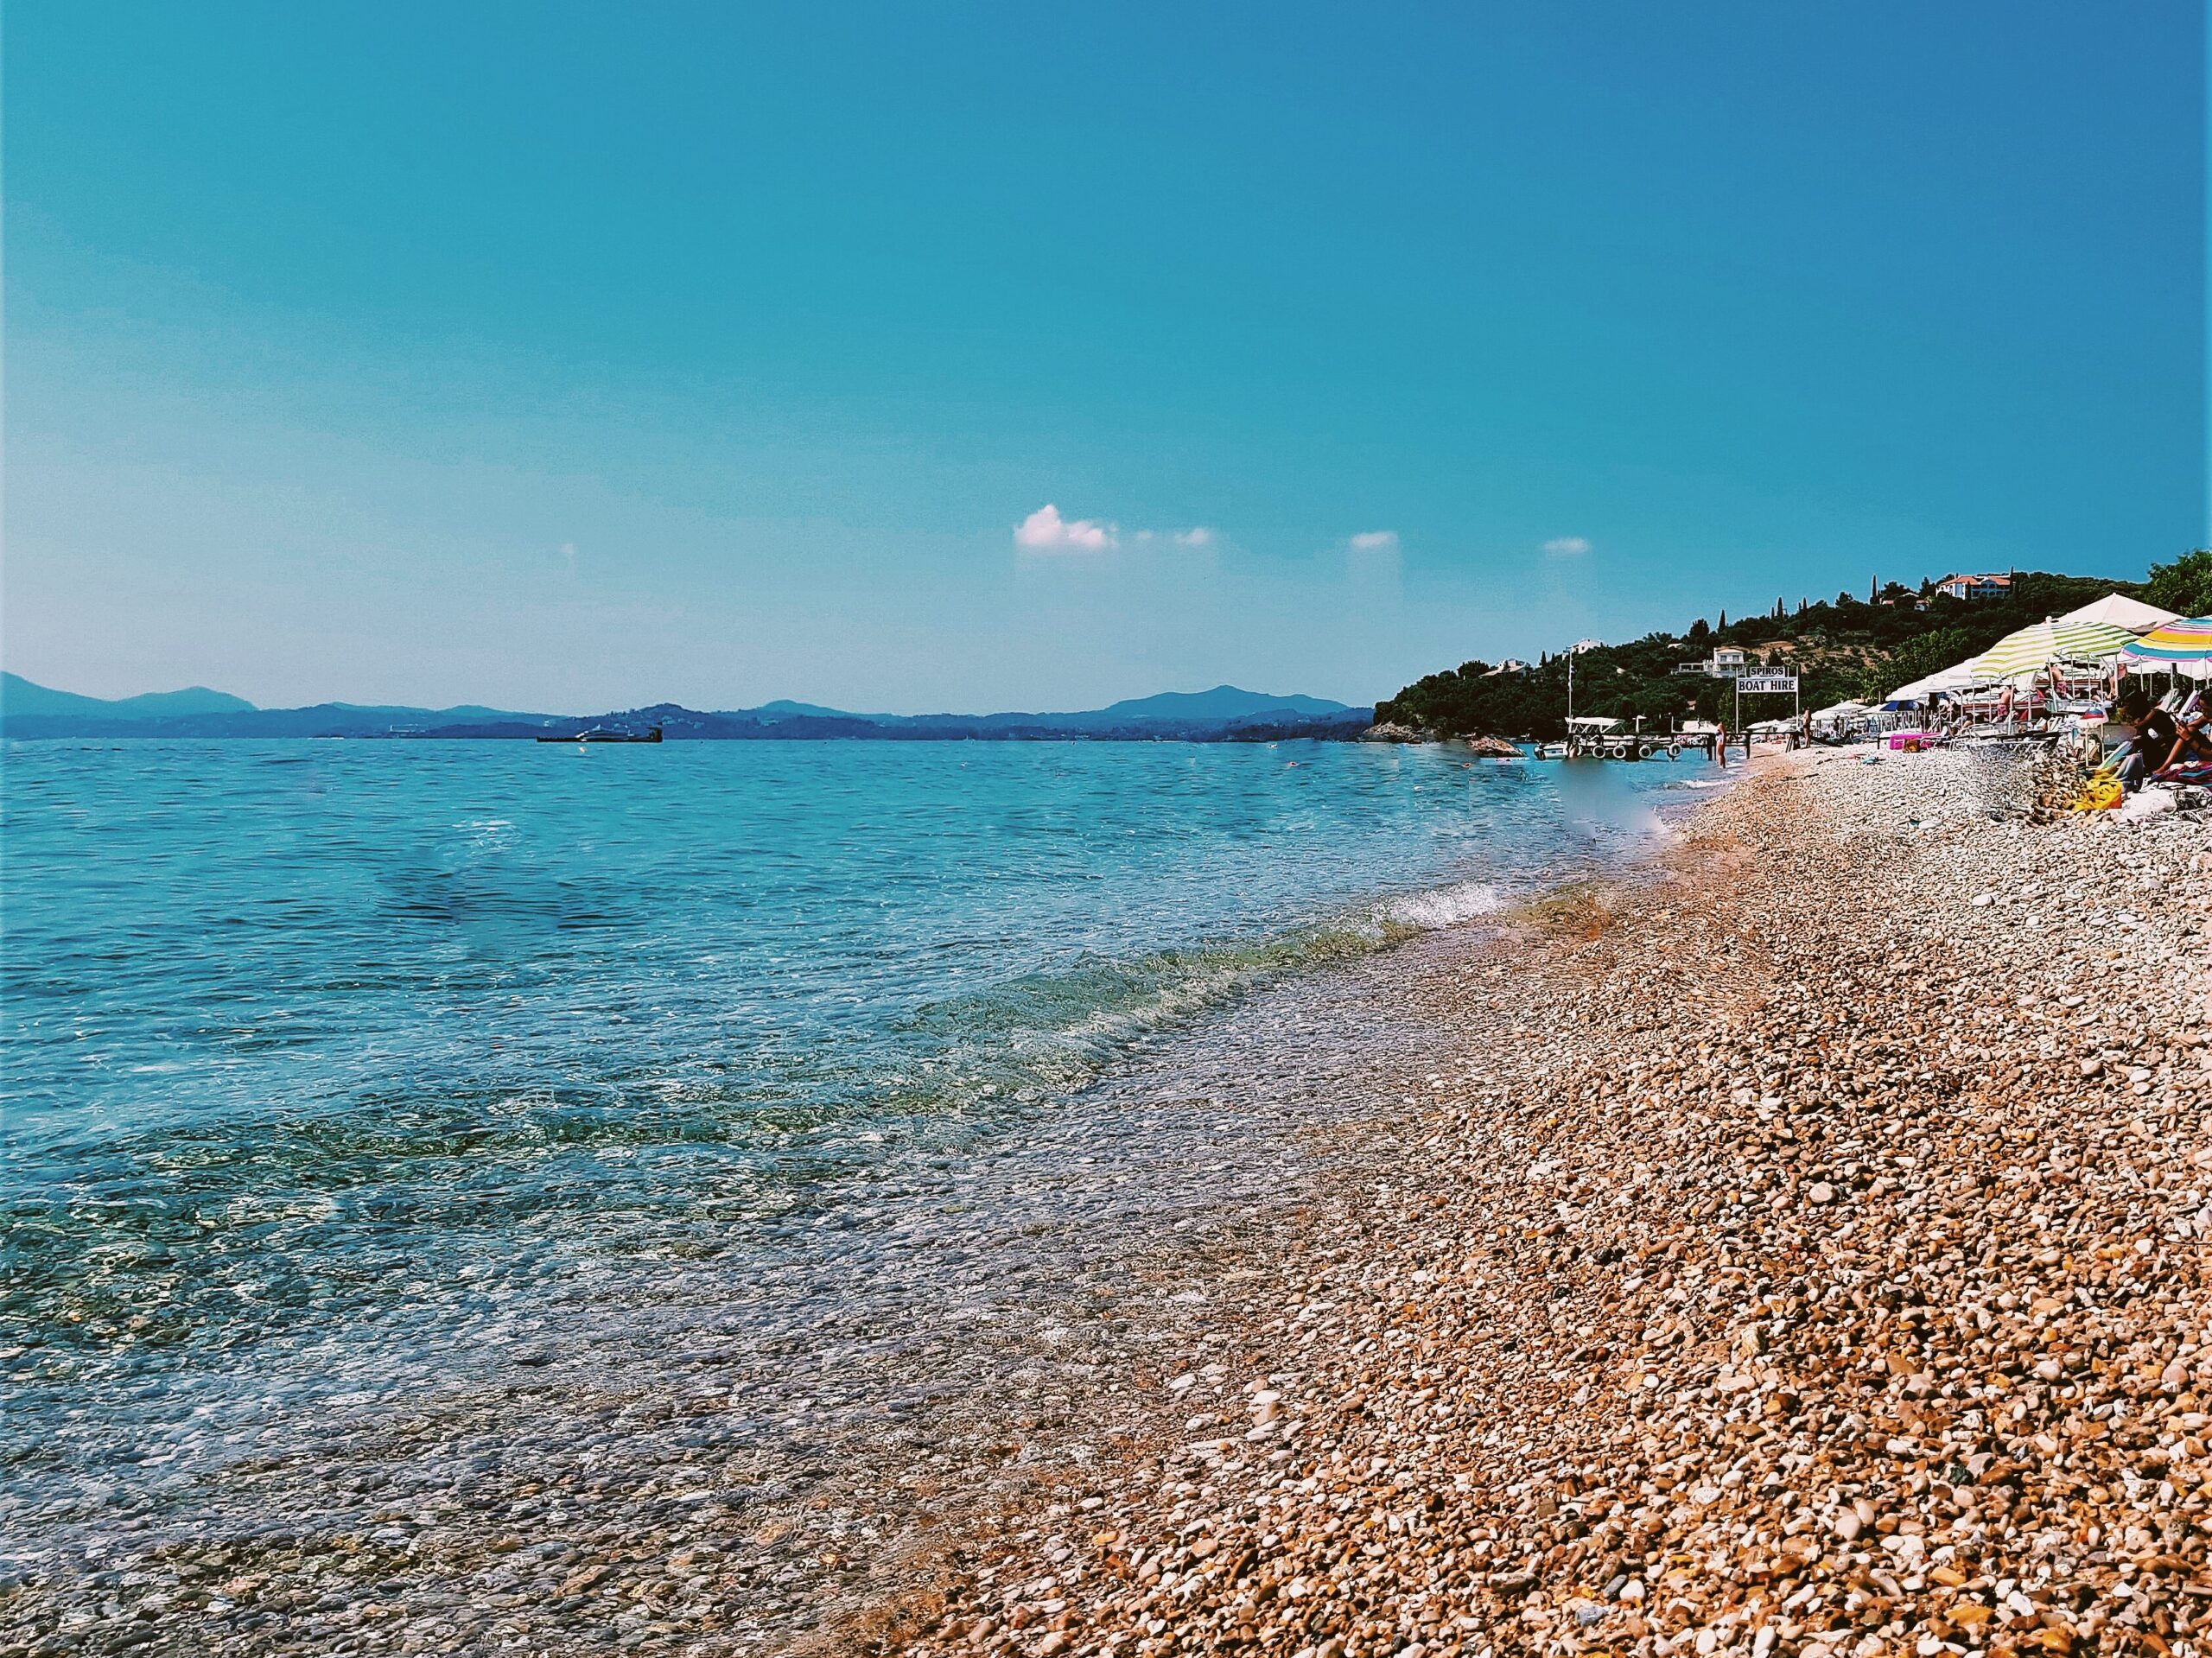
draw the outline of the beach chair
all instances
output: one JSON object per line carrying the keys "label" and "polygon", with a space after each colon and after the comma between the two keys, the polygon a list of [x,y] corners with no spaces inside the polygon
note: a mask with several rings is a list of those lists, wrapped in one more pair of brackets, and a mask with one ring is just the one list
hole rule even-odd
{"label": "beach chair", "polygon": [[2052,666],[2050,687],[2043,706],[2046,715],[2077,715],[2103,711],[2108,698],[2109,676],[2101,664],[2080,662],[2059,662]]}

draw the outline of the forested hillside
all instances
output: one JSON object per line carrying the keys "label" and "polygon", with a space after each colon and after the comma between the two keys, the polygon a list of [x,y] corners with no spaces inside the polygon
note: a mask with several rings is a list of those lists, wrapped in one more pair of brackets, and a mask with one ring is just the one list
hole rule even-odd
{"label": "forested hillside", "polygon": [[[2212,600],[2212,555],[2198,552],[2153,570],[2148,582],[2018,571],[2007,598],[1964,600],[1891,582],[1864,599],[1849,594],[1751,617],[1699,619],[1683,634],[1654,633],[1626,644],[1600,646],[1573,657],[1575,714],[1643,717],[1646,729],[1663,729],[1685,718],[1735,717],[1729,680],[1676,673],[1677,665],[1705,659],[1716,646],[1736,646],[1770,668],[1799,672],[1807,710],[1851,698],[1874,701],[1895,687],[1962,660],[2018,628],[2117,591],[2191,615]],[[1551,739],[1562,734],[1567,713],[1567,657],[1548,655],[1526,670],[1501,672],[1480,660],[1426,677],[1377,706],[1376,720],[1444,734]],[[1744,702],[1746,720],[1789,714],[1788,698],[1765,697]]]}

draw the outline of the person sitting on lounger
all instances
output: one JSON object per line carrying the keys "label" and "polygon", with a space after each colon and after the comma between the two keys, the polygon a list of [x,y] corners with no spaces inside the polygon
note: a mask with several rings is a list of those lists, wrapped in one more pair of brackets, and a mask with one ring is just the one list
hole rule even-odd
{"label": "person sitting on lounger", "polygon": [[2169,716],[2176,727],[2176,736],[2162,763],[2152,768],[2160,773],[2180,766],[2201,766],[2212,763],[2212,729],[2208,729],[2208,716],[2203,713],[2190,714],[2185,711],[2178,716]]}
{"label": "person sitting on lounger", "polygon": [[2165,769],[2187,754],[2196,753],[2212,759],[2212,742],[2208,742],[2202,717],[2191,721],[2186,728],[2164,709],[2155,705],[2138,685],[2125,688],[2114,703],[2113,718],[2118,726],[2128,734],[2128,740],[2111,759],[2125,788],[2133,792],[2152,774]]}

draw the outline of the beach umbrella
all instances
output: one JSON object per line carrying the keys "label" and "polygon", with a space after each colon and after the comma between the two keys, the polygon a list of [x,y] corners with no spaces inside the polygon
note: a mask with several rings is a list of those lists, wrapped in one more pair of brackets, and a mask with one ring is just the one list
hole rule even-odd
{"label": "beach umbrella", "polygon": [[2180,619],[2175,613],[2113,592],[2059,618],[2060,625],[2080,622],[2103,622],[2123,627],[2133,633],[2140,634],[2158,626]]}
{"label": "beach umbrella", "polygon": [[2005,637],[1973,662],[1974,671],[1983,679],[1997,680],[2039,670],[2059,660],[2092,661],[2111,657],[2137,642],[2135,635],[2125,627],[2105,622],[2063,622],[2047,619]]}
{"label": "beach umbrella", "polygon": [[2132,665],[2138,664],[2165,664],[2201,662],[2212,657],[2212,616],[2171,620],[2130,641],[2121,653]]}
{"label": "beach umbrella", "polygon": [[1979,683],[1972,660],[1945,669],[1892,691],[1885,700],[1885,704],[1917,702],[1938,693],[1959,690]]}

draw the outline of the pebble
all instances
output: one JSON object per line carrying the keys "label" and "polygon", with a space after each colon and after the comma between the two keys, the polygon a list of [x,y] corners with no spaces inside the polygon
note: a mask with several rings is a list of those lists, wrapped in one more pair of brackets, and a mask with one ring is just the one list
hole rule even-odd
{"label": "pebble", "polygon": [[[1377,1158],[1340,1146],[1341,1178],[1295,1247],[1248,1263],[1218,1296],[1226,1391],[1281,1394],[1282,1448],[1154,1432],[965,1542],[972,1560],[929,1587],[918,1631],[880,1649],[935,1655],[1054,1650],[1135,1658],[1215,1652],[1332,1658],[1387,1653],[1872,1658],[2196,1652],[2212,1629],[2212,1305],[2206,1298],[2208,972],[2192,934],[2190,869],[2212,866],[2206,824],[2184,814],[2137,825],[2023,810],[2003,761],[1951,750],[1870,768],[1813,752],[1777,759],[1699,813],[1672,862],[1643,883],[1581,893],[1502,926],[1497,943],[1407,993],[1463,1041],[1455,1085]],[[2038,928],[1968,922],[1995,870],[2024,895],[2065,892]],[[1096,1502],[1046,1600],[1029,1598],[1049,1520],[1078,1499]],[[2099,1052],[2081,1055],[2082,1007],[2096,1008]],[[2133,916],[2124,957],[2097,916]]]}

